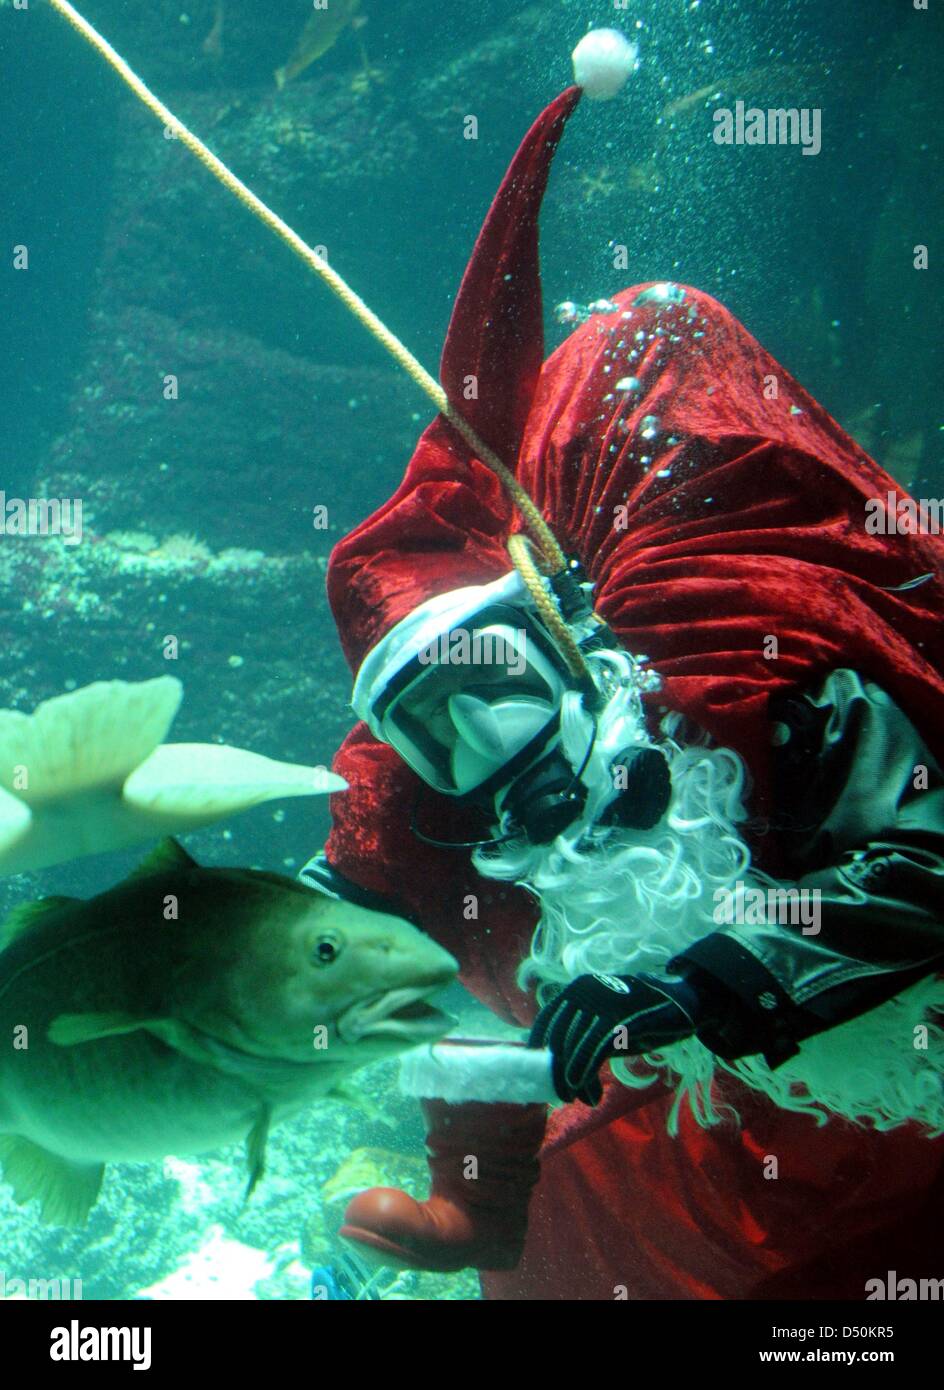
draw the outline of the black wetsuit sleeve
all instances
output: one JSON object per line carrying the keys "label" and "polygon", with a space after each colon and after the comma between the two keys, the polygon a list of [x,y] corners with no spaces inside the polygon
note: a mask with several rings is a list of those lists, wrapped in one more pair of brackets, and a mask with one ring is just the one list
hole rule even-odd
{"label": "black wetsuit sleeve", "polygon": [[669,967],[689,979],[706,1002],[705,1019],[697,1034],[709,1048],[728,1059],[761,1053],[772,1066],[789,1058],[804,1038],[855,1017],[944,966],[944,774],[915,728],[884,690],[848,670],[836,670],[816,694],[787,699],[774,709],[774,785],[781,803],[781,835],[796,879],[768,885],[753,882],[729,914],[734,920],[684,950]]}

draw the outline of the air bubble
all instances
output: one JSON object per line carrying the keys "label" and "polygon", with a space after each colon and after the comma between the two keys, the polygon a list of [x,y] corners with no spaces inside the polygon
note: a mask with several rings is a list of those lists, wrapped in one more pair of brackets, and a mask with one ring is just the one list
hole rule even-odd
{"label": "air bubble", "polygon": [[672,282],[662,282],[651,286],[641,292],[633,301],[634,307],[647,304],[654,304],[684,303],[686,299],[685,291]]}
{"label": "air bubble", "polygon": [[579,324],[585,322],[589,316],[587,308],[572,301],[565,301],[558,304],[553,311],[558,324]]}

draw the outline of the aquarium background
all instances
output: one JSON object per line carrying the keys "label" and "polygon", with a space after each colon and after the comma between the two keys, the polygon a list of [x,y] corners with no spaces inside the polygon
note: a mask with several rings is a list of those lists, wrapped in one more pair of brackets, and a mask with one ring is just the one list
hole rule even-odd
{"label": "aquarium background", "polygon": [[[456,289],[478,228],[519,139],[541,107],[570,80],[569,52],[588,26],[618,25],[640,44],[640,68],[617,102],[582,106],[557,156],[542,225],[548,351],[567,333],[551,312],[562,299],[584,303],[645,279],[677,279],[716,294],[890,472],[918,496],[942,494],[942,341],[934,237],[944,223],[942,19],[903,0],[539,0],[362,0],[363,28],[346,27],[330,50],[280,90],[272,74],[291,54],[310,12],[309,0],[84,0],[81,9],[182,119],[335,266],[430,368],[435,368]],[[0,487],[10,496],[82,497],[86,537],[74,548],[50,539],[0,538],[0,705],[30,711],[40,700],[98,679],[179,675],[187,691],[172,737],[224,741],[294,762],[327,763],[352,722],[349,681],[323,592],[330,546],[394,490],[430,408],[325,290],[176,144],[43,0],[0,0]],[[240,1151],[109,1169],[103,1197],[83,1231],[47,1230],[0,1185],[0,1251],[7,1276],[80,1278],[89,1298],[307,1298],[311,1268],[334,1260],[344,1203],[360,1187],[389,1181],[423,1193],[422,1127],[416,1104],[396,1098],[389,1065],[363,1074],[370,1113],[326,1102],[274,1135],[267,1178],[244,1210]],[[290,800],[186,839],[200,861],[296,872],[328,833],[326,803]],[[822,108],[823,151],[714,145],[710,112],[741,97],[749,104]],[[0,908],[49,893],[89,895],[119,880],[141,855],[114,854],[0,881]],[[407,1275],[379,1282],[386,1298],[477,1298],[475,1276]],[[452,1003],[468,1029],[501,1029],[457,987]],[[914,270],[913,247],[931,245],[931,270]],[[12,247],[29,245],[29,271],[12,270]],[[630,271],[613,270],[613,244],[627,246]],[[178,376],[179,399],[163,399],[165,375]],[[179,659],[164,660],[165,637],[179,638]],[[462,135],[468,114],[479,118],[478,140]]]}

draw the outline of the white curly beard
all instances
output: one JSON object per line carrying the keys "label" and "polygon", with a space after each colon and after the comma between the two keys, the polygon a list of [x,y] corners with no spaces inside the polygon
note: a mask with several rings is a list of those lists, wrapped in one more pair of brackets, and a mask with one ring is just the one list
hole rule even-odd
{"label": "white curly beard", "polygon": [[[731,750],[674,739],[683,723],[678,716],[666,716],[658,743],[647,732],[638,691],[633,686],[634,660],[608,653],[605,659],[623,670],[626,694],[610,700],[600,718],[594,755],[583,779],[590,790],[581,820],[550,844],[535,846],[521,839],[476,852],[475,864],[482,875],[524,885],[540,902],[541,916],[518,980],[523,985],[534,984],[543,1003],[563,984],[584,973],[623,974],[660,970],[688,945],[719,928],[715,915],[718,888],[733,891],[738,881],[765,886],[773,881],[750,865],[750,852],[738,827],[745,819],[746,773],[741,759]],[[694,1037],[628,1063],[615,1061],[612,1070],[624,1084],[638,1089],[666,1077],[677,1091],[668,1126],[675,1132],[680,1105],[686,1100],[699,1124],[708,1127],[731,1113],[729,1106],[718,1106],[712,1085],[719,1067],[788,1110],[811,1114],[824,1124],[831,1114],[884,1130],[915,1120],[936,1134],[944,1132],[944,1031],[931,1020],[944,1010],[944,981],[931,977],[863,1015],[803,1042],[797,1055],[773,1071],[759,1056],[726,1063]],[[671,805],[662,822],[651,831],[594,828],[594,821],[612,793],[611,752],[627,746],[630,728],[638,744],[658,747],[668,759],[672,782]],[[579,767],[589,739],[577,696],[568,707],[566,696],[562,719],[563,747],[574,768]]]}

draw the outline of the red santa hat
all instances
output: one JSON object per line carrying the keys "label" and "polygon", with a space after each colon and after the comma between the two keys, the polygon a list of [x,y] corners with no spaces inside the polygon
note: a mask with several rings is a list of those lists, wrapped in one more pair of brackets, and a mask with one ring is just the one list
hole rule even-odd
{"label": "red santa hat", "polygon": [[[333,548],[328,574],[328,593],[348,660],[355,671],[368,650],[417,605],[441,592],[494,578],[511,569],[505,543],[513,525],[513,508],[493,472],[476,459],[462,436],[440,415],[421,436],[401,486],[392,498]],[[487,215],[457,295],[442,356],[440,374],[444,390],[483,439],[513,471],[545,354],[538,246],[538,218],[552,160],[566,122],[580,99],[582,89],[572,86],[543,111],[522,141]],[[466,400],[464,388],[470,376],[476,379],[476,397]]]}
{"label": "red santa hat", "polygon": [[[778,691],[808,686],[831,669],[849,665],[884,686],[944,756],[944,641],[941,537],[898,529],[888,513],[887,495],[906,495],[715,299],[682,285],[641,285],[616,295],[608,312],[594,314],[544,363],[537,221],[554,152],[582,91],[574,86],[552,101],[524,137],[485,220],[456,299],[441,363],[442,385],[473,427],[525,484],[565,548],[580,558],[596,583],[596,606],[631,652],[648,655],[665,680],[660,702],[688,716],[745,757],[763,794],[769,736],[768,699]],[[390,628],[431,596],[498,577],[511,567],[505,544],[517,520],[498,479],[441,416],[422,435],[401,486],[391,499],[333,549],[327,587],[344,649],[353,668]],[[866,526],[869,505],[885,524],[880,534]],[[470,376],[478,383],[473,400],[462,389]]]}

